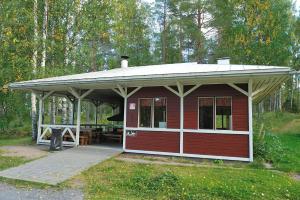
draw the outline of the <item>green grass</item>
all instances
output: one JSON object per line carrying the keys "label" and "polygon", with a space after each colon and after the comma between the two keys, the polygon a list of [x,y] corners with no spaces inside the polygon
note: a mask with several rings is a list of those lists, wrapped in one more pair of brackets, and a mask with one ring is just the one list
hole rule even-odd
{"label": "green grass", "polygon": [[118,161],[112,159],[89,169],[81,175],[85,182],[85,194],[87,199],[297,199],[300,195],[300,182],[296,182],[286,175],[270,171],[257,169],[219,169],[211,167],[180,167],[164,165],[151,165],[130,163]]}
{"label": "green grass", "polygon": [[[2,151],[0,151],[0,170],[2,170],[20,165],[25,163],[29,161],[24,158],[22,157],[18,157],[4,156],[2,155]],[[31,138],[29,137],[24,137],[22,138],[4,139],[0,139],[0,146],[9,145],[20,145],[31,144]]]}
{"label": "green grass", "polygon": [[282,156],[281,160],[275,161],[274,166],[275,167],[280,170],[288,172],[295,172],[300,173],[300,134],[280,134],[278,136],[282,144],[284,152]]}
{"label": "green grass", "polygon": [[21,157],[13,157],[1,156],[1,151],[0,154],[0,170],[2,170],[13,167],[23,164],[27,162],[27,160]]}
{"label": "green grass", "polygon": [[266,113],[259,119],[253,120],[257,123],[255,125],[256,129],[256,133],[260,127],[260,123],[264,123],[266,131],[277,136],[278,137],[283,149],[282,157],[279,159],[274,159],[273,165],[276,169],[287,172],[293,172],[300,173],[300,114],[282,112],[280,113]]}
{"label": "green grass", "polygon": [[27,136],[28,137],[22,137],[6,138],[0,138],[0,146],[18,145],[29,145],[33,143],[31,137]]}

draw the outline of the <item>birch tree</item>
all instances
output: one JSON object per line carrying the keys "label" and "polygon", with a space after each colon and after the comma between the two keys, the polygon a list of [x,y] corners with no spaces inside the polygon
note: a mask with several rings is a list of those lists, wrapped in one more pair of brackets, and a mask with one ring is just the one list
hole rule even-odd
{"label": "birch tree", "polygon": [[[38,12],[37,14],[38,1],[36,0],[34,0],[33,10],[34,22],[34,40],[32,61],[33,71],[33,75],[35,76],[37,72],[37,50],[38,32]],[[32,127],[32,138],[34,141],[37,137],[37,118],[36,95],[33,91],[31,94],[31,109]]]}

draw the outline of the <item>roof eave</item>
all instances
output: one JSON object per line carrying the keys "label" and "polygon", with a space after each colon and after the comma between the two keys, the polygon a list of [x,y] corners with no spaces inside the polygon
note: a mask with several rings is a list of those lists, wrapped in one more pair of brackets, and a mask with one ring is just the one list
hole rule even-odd
{"label": "roof eave", "polygon": [[250,78],[255,76],[276,75],[288,75],[294,72],[288,68],[286,69],[259,70],[251,70],[235,71],[235,73],[222,71],[205,73],[202,72],[178,74],[164,74],[148,75],[126,76],[103,78],[77,79],[69,80],[47,81],[42,81],[37,82],[29,81],[13,83],[9,84],[9,89],[23,90],[27,90],[37,88],[38,86],[42,86],[46,87],[49,86],[62,85],[66,86],[67,85],[71,85],[75,83],[79,84],[100,83],[98,84],[105,83],[112,83],[116,84],[116,81],[122,82],[131,81],[142,81],[151,80],[155,79],[157,82],[157,79],[170,80],[174,79],[178,80],[178,78],[183,79],[192,79],[201,77],[202,78],[216,78],[241,77],[248,77]]}

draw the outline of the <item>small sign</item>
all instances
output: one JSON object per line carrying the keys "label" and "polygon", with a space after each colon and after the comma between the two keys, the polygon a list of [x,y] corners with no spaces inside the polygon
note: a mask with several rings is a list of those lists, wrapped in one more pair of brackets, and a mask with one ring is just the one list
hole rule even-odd
{"label": "small sign", "polygon": [[134,103],[130,103],[129,106],[130,111],[131,110],[135,110],[136,104]]}

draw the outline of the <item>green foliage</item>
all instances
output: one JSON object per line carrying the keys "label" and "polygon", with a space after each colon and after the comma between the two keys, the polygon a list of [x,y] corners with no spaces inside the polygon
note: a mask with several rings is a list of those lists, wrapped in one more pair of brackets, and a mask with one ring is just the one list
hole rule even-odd
{"label": "green foliage", "polygon": [[261,138],[258,134],[254,134],[254,141],[253,139],[254,145],[254,155],[256,159],[263,159],[268,162],[277,162],[281,160],[284,155],[285,151],[284,153],[283,147],[280,140],[279,140],[278,136],[270,134],[267,134],[262,137]]}
{"label": "green foliage", "polygon": [[264,1],[254,0],[244,1],[238,0],[230,1],[216,0],[211,4],[211,8],[214,19],[212,23],[219,31],[218,37],[219,41],[215,50],[215,56],[218,57],[231,56],[233,63],[252,64],[279,65],[289,65],[292,55],[290,49],[293,37],[293,19],[291,10],[292,2],[288,0],[268,0]]}
{"label": "green foliage", "polygon": [[[267,161],[272,163],[274,167],[280,170],[291,172],[300,172],[300,115],[292,113],[283,112],[281,113],[265,113],[259,117],[256,116],[254,122],[254,152],[256,159],[263,159]],[[265,124],[264,128],[261,128],[261,124]]]}

